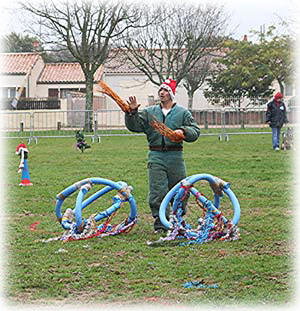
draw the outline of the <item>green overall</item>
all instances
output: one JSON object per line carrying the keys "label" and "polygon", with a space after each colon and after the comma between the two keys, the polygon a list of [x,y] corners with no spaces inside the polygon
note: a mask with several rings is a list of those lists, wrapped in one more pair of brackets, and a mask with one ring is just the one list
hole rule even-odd
{"label": "green overall", "polygon": [[137,132],[143,132],[146,134],[149,146],[148,160],[149,192],[149,205],[151,210],[152,216],[158,220],[154,225],[155,229],[161,229],[161,225],[159,219],[159,210],[161,202],[165,196],[173,186],[186,177],[186,171],[183,156],[183,143],[177,143],[173,142],[155,130],[150,124],[153,115],[157,121],[162,122],[172,130],[181,129],[184,131],[186,143],[196,141],[200,134],[200,130],[197,124],[188,110],[181,106],[174,104],[172,108],[165,117],[163,113],[160,105],[156,105],[145,108],[143,111],[129,114],[125,113],[125,122],[126,126],[130,131]]}

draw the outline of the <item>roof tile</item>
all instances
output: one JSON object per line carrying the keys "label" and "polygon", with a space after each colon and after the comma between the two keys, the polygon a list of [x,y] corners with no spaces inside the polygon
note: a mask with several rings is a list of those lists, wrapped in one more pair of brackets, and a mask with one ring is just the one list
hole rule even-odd
{"label": "roof tile", "polygon": [[[38,83],[84,83],[85,79],[84,74],[79,63],[47,63],[44,68],[39,78]],[[99,67],[94,76],[94,81],[99,81],[101,77],[101,70]]]}
{"label": "roof tile", "polygon": [[[52,83],[84,83],[85,79],[84,74],[79,63],[73,62],[63,62],[61,63],[46,63],[41,73],[37,82],[41,84]],[[27,74],[37,61],[41,57],[39,53],[0,53],[0,74]],[[108,59],[104,66],[104,72],[108,74],[140,73],[140,71],[126,60],[124,54],[120,53],[115,56]],[[98,82],[101,78],[101,68],[99,67],[94,76],[94,80]]]}
{"label": "roof tile", "polygon": [[41,56],[37,53],[0,53],[0,74],[25,74],[29,73],[35,64]]}

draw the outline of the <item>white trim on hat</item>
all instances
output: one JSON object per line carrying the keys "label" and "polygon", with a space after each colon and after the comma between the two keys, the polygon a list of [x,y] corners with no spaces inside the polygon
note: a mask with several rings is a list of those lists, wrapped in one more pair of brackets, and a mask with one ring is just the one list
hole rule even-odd
{"label": "white trim on hat", "polygon": [[175,96],[175,95],[172,90],[170,86],[164,83],[162,85],[161,83],[159,90],[163,88],[167,90],[169,93],[172,100],[174,100]]}
{"label": "white trim on hat", "polygon": [[19,151],[16,151],[16,153],[17,155],[21,153],[22,151],[27,152],[29,153],[28,149],[24,147],[21,147],[17,150]]}

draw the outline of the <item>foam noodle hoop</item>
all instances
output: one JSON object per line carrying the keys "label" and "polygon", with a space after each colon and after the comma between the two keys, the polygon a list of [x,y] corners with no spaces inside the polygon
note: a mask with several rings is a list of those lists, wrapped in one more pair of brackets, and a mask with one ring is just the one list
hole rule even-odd
{"label": "foam noodle hoop", "polygon": [[[225,241],[239,239],[239,230],[237,226],[240,219],[240,205],[238,199],[230,188],[230,183],[224,181],[217,177],[207,174],[196,174],[184,179],[175,185],[166,195],[161,204],[159,212],[159,216],[162,223],[169,231],[167,237],[161,238],[155,242],[148,242],[148,244],[169,240],[173,240],[177,238],[185,238],[190,241],[181,243],[181,245],[196,243],[200,244],[212,240],[219,239]],[[205,218],[198,218],[198,227],[194,230],[184,219],[184,203],[189,197],[191,193],[196,199],[197,203],[205,214]],[[214,193],[214,202],[210,201],[192,185],[201,180],[208,181]],[[225,192],[232,204],[234,214],[231,220],[227,219],[220,210],[221,200]],[[166,215],[167,207],[173,198],[172,213],[168,222]]]}
{"label": "foam noodle hoop", "polygon": [[[137,221],[137,209],[135,199],[131,192],[132,191],[132,187],[121,181],[117,182],[101,178],[88,178],[75,183],[59,193],[56,197],[56,202],[55,211],[57,219],[61,223],[62,228],[66,230],[64,235],[60,239],[65,241],[85,239],[96,237],[100,237],[129,232],[136,223]],[[88,220],[82,217],[82,210],[99,198],[112,190],[117,190],[118,192],[113,198],[112,206],[108,208],[104,211],[90,216]],[[116,211],[122,207],[125,202],[128,202],[130,206],[130,214],[120,225],[111,225],[110,221]],[[75,209],[68,208],[62,215],[62,205],[66,198],[76,191],[79,190],[76,201]],[[98,184],[105,185],[107,186],[103,188],[84,200],[85,196],[92,187]],[[98,225],[97,222],[104,219],[106,219],[105,223]]]}

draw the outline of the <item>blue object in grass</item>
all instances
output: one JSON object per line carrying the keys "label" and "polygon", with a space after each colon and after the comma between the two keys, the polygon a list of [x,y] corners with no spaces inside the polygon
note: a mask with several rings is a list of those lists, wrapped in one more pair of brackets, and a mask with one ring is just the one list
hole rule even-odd
{"label": "blue object in grass", "polygon": [[[130,213],[128,219],[127,218],[128,224],[136,220],[137,214],[137,208],[135,200],[132,194],[127,195],[122,189],[127,187],[126,183],[121,181],[117,182],[112,181],[107,179],[96,177],[91,177],[93,178],[88,178],[75,183],[64,190],[56,196],[56,202],[55,211],[57,219],[65,230],[70,230],[72,226],[72,222],[65,220],[62,214],[62,205],[65,199],[78,190],[79,190],[76,202],[76,206],[73,210],[76,220],[76,229],[78,230],[82,223],[86,222],[82,217],[82,210],[90,204],[105,194],[114,189],[118,191],[127,198],[123,200],[118,197],[113,197],[113,205],[109,208],[102,212],[98,213],[95,217],[95,221],[97,222],[102,219],[110,216],[115,211],[120,208],[122,203],[127,201],[130,206]],[[93,184],[98,184],[107,186],[92,195],[84,201],[84,197],[90,188]]]}
{"label": "blue object in grass", "polygon": [[219,287],[218,284],[206,284],[202,281],[189,281],[191,282],[187,282],[183,284],[183,287],[188,288],[193,288],[204,289],[213,288],[215,289]]}

